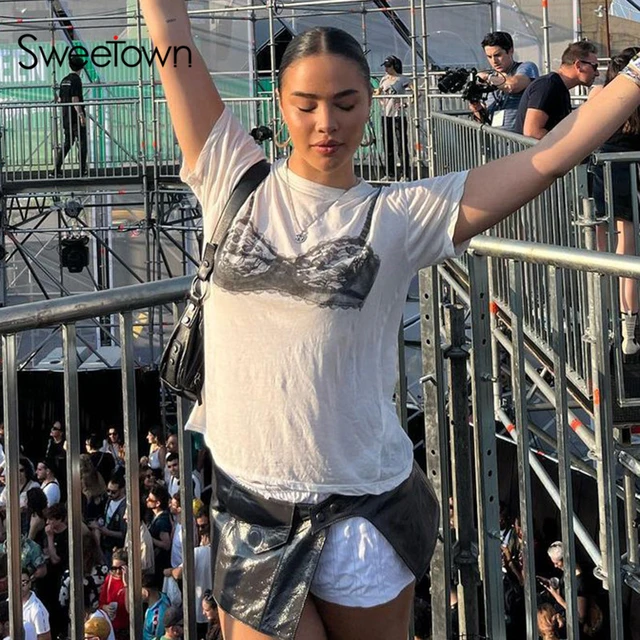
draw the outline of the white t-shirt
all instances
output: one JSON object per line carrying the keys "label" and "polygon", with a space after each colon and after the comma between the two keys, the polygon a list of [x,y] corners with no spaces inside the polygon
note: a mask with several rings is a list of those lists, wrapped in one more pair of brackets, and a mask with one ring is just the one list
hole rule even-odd
{"label": "white t-shirt", "polygon": [[45,494],[47,498],[47,503],[49,507],[60,502],[60,497],[61,497],[59,484],[57,480],[55,480],[45,485],[42,486],[42,489]]}
{"label": "white t-shirt", "polygon": [[[384,95],[390,95],[405,94],[410,83],[409,79],[401,75],[395,75],[385,74],[381,80],[379,85],[380,93]],[[403,100],[398,98],[387,98],[382,100],[383,115],[387,117],[394,117],[402,115],[402,110]]]}
{"label": "white t-shirt", "polygon": [[[33,624],[28,622],[23,622],[23,632],[24,630],[23,640],[37,640],[37,635],[35,628]],[[19,640],[21,639],[12,638],[8,636],[3,640]]]}
{"label": "white t-shirt", "polygon": [[[378,494],[394,488],[410,475],[413,458],[412,443],[400,426],[392,399],[397,369],[397,335],[410,282],[418,269],[457,255],[452,239],[467,173],[463,172],[417,182],[399,183],[383,189],[373,210],[371,206],[377,189],[362,180],[348,191],[323,186],[290,173],[281,159],[234,221],[232,232],[216,257],[216,268],[205,301],[205,437],[218,466],[237,480],[267,495],[283,492],[295,500],[298,493]],[[209,240],[222,208],[245,170],[265,156],[227,108],[213,128],[193,171],[183,166],[182,178],[192,189],[204,208],[204,237]],[[299,243],[295,236],[304,231],[307,237]]]}
{"label": "white t-shirt", "polygon": [[177,567],[182,564],[183,550],[182,552],[183,546],[182,540],[183,536],[183,528],[181,522],[176,522],[173,530],[173,534],[171,546],[171,554],[170,559],[171,567]]}
{"label": "white t-shirt", "polygon": [[[201,481],[198,472],[194,471],[192,474],[193,486],[193,497],[199,499],[201,498],[202,488]],[[174,497],[178,493],[180,489],[180,482],[178,477],[171,476],[168,482],[167,489],[170,497]]]}
{"label": "white t-shirt", "polygon": [[212,588],[211,550],[210,545],[200,546],[194,548],[194,573],[195,589],[196,611],[196,620],[199,625],[208,621],[202,610],[202,601],[205,590]]}
{"label": "white t-shirt", "polygon": [[23,603],[23,622],[25,625],[29,623],[33,625],[37,635],[43,634],[50,631],[49,614],[46,608],[33,591],[26,603]]}

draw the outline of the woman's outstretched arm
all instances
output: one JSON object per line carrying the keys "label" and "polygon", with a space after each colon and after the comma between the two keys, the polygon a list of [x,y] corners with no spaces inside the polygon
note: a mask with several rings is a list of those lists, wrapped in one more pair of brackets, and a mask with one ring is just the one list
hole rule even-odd
{"label": "woman's outstretched arm", "polygon": [[640,86],[628,77],[618,76],[600,92],[560,123],[535,146],[525,151],[510,155],[471,170],[467,179],[454,234],[454,243],[458,244],[467,240],[498,223],[544,190],[556,179],[564,175],[610,137],[640,104]]}
{"label": "woman's outstretched arm", "polygon": [[[203,59],[193,41],[186,4],[183,0],[141,0],[141,9],[153,43],[163,58],[166,51],[172,48],[166,64],[157,63],[168,104],[175,132],[184,157],[189,167],[193,169],[213,126],[224,110],[224,106]],[[189,57],[184,49],[176,53],[176,47],[188,47],[191,52],[192,65],[189,67]]]}

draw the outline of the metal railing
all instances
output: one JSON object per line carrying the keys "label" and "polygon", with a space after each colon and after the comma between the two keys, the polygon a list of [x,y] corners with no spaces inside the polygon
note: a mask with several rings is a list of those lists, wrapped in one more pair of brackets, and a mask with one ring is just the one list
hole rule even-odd
{"label": "metal railing", "polygon": [[[450,574],[459,575],[460,633],[473,637],[479,633],[480,608],[484,609],[486,637],[501,640],[505,636],[498,520],[498,480],[496,454],[496,420],[503,423],[518,447],[520,511],[524,528],[528,638],[535,639],[535,565],[528,541],[533,539],[531,477],[537,475],[557,505],[567,552],[565,569],[570,629],[575,628],[574,533],[590,557],[609,594],[612,640],[622,640],[621,593],[623,583],[639,589],[636,517],[638,504],[634,483],[640,469],[634,450],[612,426],[611,413],[613,400],[609,378],[609,311],[608,276],[640,277],[640,259],[487,237],[474,238],[468,258],[468,285],[460,287],[455,264],[421,271],[420,315],[422,328],[423,402],[428,473],[441,500],[442,525],[432,568],[434,630],[435,640],[450,640]],[[16,345],[21,332],[62,324],[63,339],[65,412],[69,447],[67,456],[70,572],[72,577],[71,638],[82,638],[82,564],[79,466],[80,440],[76,324],[96,317],[118,313],[117,337],[121,348],[124,431],[126,451],[128,522],[135,532],[140,515],[132,313],[137,309],[178,302],[185,297],[191,278],[184,277],[96,293],[0,309],[0,333],[2,337],[5,440],[7,458],[9,594],[20,594],[20,519],[18,465],[20,446]],[[558,429],[559,486],[552,481],[530,449],[527,380],[537,385],[523,342],[525,265],[540,265],[552,286],[547,289],[556,382],[552,392]],[[598,399],[587,422],[578,423],[567,405],[564,348],[570,313],[562,272],[578,272],[588,278],[587,313],[593,340],[590,365]],[[599,508],[599,531],[582,525],[572,506],[570,437],[587,442],[596,462]],[[132,638],[140,633],[142,618],[140,598],[140,539],[129,535],[128,549],[131,562],[129,600]],[[186,523],[192,519],[190,469],[190,435],[183,429],[188,406],[178,402],[183,516]],[[184,597],[187,637],[195,637],[192,540],[184,536]],[[497,269],[508,275],[509,333],[497,321],[492,284]],[[508,350],[511,375],[509,389],[501,388],[495,373],[497,348]],[[470,313],[471,327],[465,327],[464,312],[441,304],[455,285],[456,296]],[[21,628],[21,599],[11,596],[11,625]],[[459,541],[453,553],[449,527],[449,496],[453,501],[455,538]],[[625,526],[618,524],[617,496],[623,497]],[[512,397],[513,416],[507,416],[501,397]],[[472,421],[468,422],[468,377],[471,381]],[[449,346],[442,345],[441,328],[447,326]],[[472,338],[472,352],[464,348],[469,331]],[[448,383],[444,376],[446,358],[450,361]],[[482,587],[483,600],[477,599],[477,584]],[[620,540],[627,549],[624,561]],[[620,470],[624,483],[616,482]]]}
{"label": "metal railing", "polygon": [[[547,244],[569,248],[584,248],[596,222],[593,212],[585,208],[589,192],[588,164],[584,162],[557,180],[539,196],[525,205],[520,210],[486,233],[501,238]],[[431,175],[441,175],[450,171],[467,170],[493,160],[531,147],[537,142],[533,139],[487,126],[451,115],[434,112],[432,119],[433,156],[436,162]],[[588,333],[588,318],[585,296],[587,285],[585,273],[572,271],[565,273],[564,289],[569,310],[565,335],[565,350],[567,362],[567,376],[582,394],[590,396],[592,386],[590,365],[591,349]],[[551,346],[553,338],[547,292],[551,286],[546,271],[538,265],[527,264],[523,273],[525,289],[524,309],[525,333],[539,344],[541,352],[552,358]],[[607,201],[611,203],[611,162],[640,162],[640,154],[595,154],[593,161],[604,164],[605,186],[608,191]],[[506,310],[509,298],[508,273],[497,266],[493,273],[494,297]],[[613,324],[616,353],[617,381],[623,380],[619,345],[621,341],[619,324]],[[609,203],[608,213],[610,249],[614,250],[614,214]],[[636,171],[631,171],[631,200],[637,202]],[[627,398],[621,386],[620,397],[624,406],[635,406],[636,401]],[[619,318],[619,306],[613,305],[614,317]],[[636,204],[635,237],[638,237]],[[612,283],[612,289],[615,293],[617,283]]]}
{"label": "metal railing", "polygon": [[[52,178],[57,154],[63,148],[65,135],[64,112],[71,111],[70,128],[79,129],[78,114],[69,105],[34,103],[13,103],[0,105],[0,126],[3,133],[2,152],[2,180],[4,184],[21,181],[36,182]],[[141,153],[143,136],[136,109],[139,102],[135,99],[119,100],[105,100],[74,103],[85,108],[86,118],[88,164],[93,179],[101,173],[115,173],[121,177],[141,177]],[[80,176],[80,162],[78,146],[76,142],[64,163],[61,178]]]}
{"label": "metal railing", "polygon": [[[524,600],[526,607],[526,639],[537,638],[536,566],[533,551],[533,511],[540,497],[531,491],[534,476],[557,507],[565,550],[564,578],[569,638],[578,637],[577,595],[575,579],[576,539],[594,566],[594,574],[607,590],[610,622],[607,638],[624,639],[622,596],[623,584],[640,592],[637,528],[638,502],[636,483],[640,468],[628,429],[613,430],[613,408],[615,401],[610,376],[610,277],[640,277],[640,259],[484,236],[473,239],[467,259],[467,274],[461,281],[456,264],[423,270],[420,275],[424,408],[428,474],[441,498],[441,532],[431,568],[432,596],[434,640],[453,638],[450,578],[453,570],[461,637],[505,638],[505,620],[498,511],[501,495],[498,476],[496,427],[501,427],[516,444],[519,508],[523,547]],[[558,478],[557,484],[545,469],[533,441],[529,400],[543,382],[524,343],[526,269],[533,264],[544,270],[549,287],[544,290],[550,325],[554,387],[549,389],[556,426]],[[566,374],[566,335],[572,319],[565,288],[568,273],[578,273],[588,281],[585,301],[592,345],[589,363],[594,401],[581,421],[568,406],[570,396]],[[587,446],[595,463],[598,526],[587,526],[573,506],[572,470],[577,468],[570,458],[577,441]],[[508,309],[499,320],[494,291],[497,272],[506,274]],[[447,307],[441,301],[455,298],[460,304]],[[443,327],[447,332],[446,345],[440,340]],[[624,522],[619,522],[619,506],[624,508]],[[486,628],[480,628],[479,619],[486,620]],[[484,598],[476,597],[480,584]],[[449,511],[449,497],[453,504],[452,517]],[[471,350],[465,347],[471,335]],[[507,375],[499,375],[503,365]],[[448,367],[448,382],[443,378]]]}
{"label": "metal railing", "polygon": [[[146,167],[152,169],[156,179],[177,179],[182,159],[165,98],[146,95],[142,98],[108,98],[77,103],[85,108],[87,125],[88,177],[92,180],[118,177],[141,178]],[[64,144],[63,112],[70,107],[61,104],[37,102],[12,102],[0,105],[0,129],[4,135],[0,150],[3,183],[23,182],[34,183],[55,177],[60,179],[81,177],[78,145],[74,144],[65,162],[60,176],[53,175],[57,153]],[[359,172],[366,180],[391,182],[400,177],[409,179],[425,175],[424,163],[427,140],[422,117],[416,118],[415,99],[412,94],[388,96],[374,96],[372,110],[363,141],[354,159]],[[248,131],[261,125],[271,127],[278,144],[286,142],[287,133],[279,118],[273,115],[273,100],[269,95],[249,98],[228,98],[225,103]],[[396,102],[398,118],[385,127],[382,120],[388,100]],[[286,145],[279,147],[272,141],[265,141],[264,146],[267,157],[273,159],[287,152]]]}

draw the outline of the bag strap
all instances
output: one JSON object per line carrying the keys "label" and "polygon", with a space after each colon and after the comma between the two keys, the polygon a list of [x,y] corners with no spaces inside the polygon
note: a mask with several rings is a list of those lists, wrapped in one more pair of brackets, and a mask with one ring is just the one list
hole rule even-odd
{"label": "bag strap", "polygon": [[225,206],[213,232],[211,240],[205,247],[201,263],[195,278],[203,283],[209,279],[213,270],[215,253],[218,247],[223,241],[234,218],[251,193],[258,187],[270,172],[270,164],[264,159],[249,168],[242,177],[232,192]]}

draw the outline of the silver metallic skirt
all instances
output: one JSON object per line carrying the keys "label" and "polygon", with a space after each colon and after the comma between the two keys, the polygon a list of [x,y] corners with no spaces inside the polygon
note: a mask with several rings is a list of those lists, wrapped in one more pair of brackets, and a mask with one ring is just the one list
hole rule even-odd
{"label": "silver metallic skirt", "polygon": [[215,469],[212,505],[212,551],[214,562],[213,594],[219,606],[228,614],[261,633],[285,640],[293,640],[330,525],[347,518],[362,517],[371,522],[388,541],[418,580],[425,574],[435,547],[439,521],[439,507],[434,491],[424,474],[415,463],[411,476],[394,489],[379,495],[348,496],[334,495],[316,505],[290,503],[267,499],[240,486],[219,470]]}

